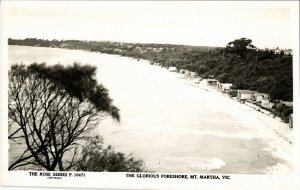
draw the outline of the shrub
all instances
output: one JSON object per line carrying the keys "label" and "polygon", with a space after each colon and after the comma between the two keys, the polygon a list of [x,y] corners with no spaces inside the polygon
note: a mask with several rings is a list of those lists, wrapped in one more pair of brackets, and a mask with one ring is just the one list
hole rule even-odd
{"label": "shrub", "polygon": [[131,155],[126,156],[126,155],[120,152],[115,152],[111,145],[106,148],[103,148],[103,140],[100,136],[95,136],[88,139],[86,144],[83,148],[81,158],[78,163],[76,167],[76,171],[92,171],[123,172],[142,172],[144,167],[143,161],[134,159]]}

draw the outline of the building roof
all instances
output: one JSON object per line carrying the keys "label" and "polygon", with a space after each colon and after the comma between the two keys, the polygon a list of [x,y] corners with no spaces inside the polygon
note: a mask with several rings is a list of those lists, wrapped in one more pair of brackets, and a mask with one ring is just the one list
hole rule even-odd
{"label": "building roof", "polygon": [[257,92],[254,94],[257,98],[258,96],[269,97],[270,95],[266,93],[261,93]]}
{"label": "building roof", "polygon": [[212,82],[218,82],[218,80],[214,79],[207,79],[207,81]]}
{"label": "building roof", "polygon": [[233,84],[229,83],[221,83],[221,85],[225,86],[229,86]]}
{"label": "building roof", "polygon": [[246,90],[238,90],[239,93],[246,94],[254,94],[255,92],[256,91]]}
{"label": "building roof", "polygon": [[177,67],[169,67],[169,70],[173,71],[178,69],[175,68]]}

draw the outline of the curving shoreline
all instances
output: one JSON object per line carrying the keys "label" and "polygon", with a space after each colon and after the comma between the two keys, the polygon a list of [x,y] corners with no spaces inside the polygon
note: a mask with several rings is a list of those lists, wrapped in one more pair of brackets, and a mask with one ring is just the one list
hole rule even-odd
{"label": "curving shoreline", "polygon": [[261,120],[260,121],[264,122],[267,127],[268,127],[279,136],[289,143],[292,144],[293,141],[292,136],[292,129],[288,127],[288,124],[283,122],[280,118],[275,116],[272,114],[266,114],[250,106],[250,105],[241,103],[230,97],[219,92],[216,88],[208,86],[202,81],[198,84],[195,84],[195,80],[184,76],[183,74],[175,73],[173,73],[176,77],[184,81],[185,84],[207,91],[214,94],[214,95],[218,95],[223,97],[228,100],[232,101],[232,103],[237,105],[242,109],[250,113],[255,117],[259,118]]}
{"label": "curving shoreline", "polygon": [[207,90],[186,84],[191,81],[183,79],[175,73],[171,73],[165,69],[151,65],[145,60],[137,61],[131,58],[72,50],[41,48],[19,48],[12,47],[16,51],[10,61],[20,61],[18,60],[55,63],[59,61],[63,64],[68,64],[76,60],[82,63],[88,63],[99,67],[96,78],[108,88],[115,103],[121,110],[122,121],[119,125],[109,121],[104,121],[99,128],[99,132],[104,138],[106,143],[114,146],[116,150],[130,154],[145,161],[149,170],[156,172],[181,172],[214,173],[265,174],[271,173],[282,174],[289,174],[291,167],[291,144],[286,141],[270,130],[269,125],[273,124],[280,126],[280,122],[273,119],[268,116],[264,116],[245,105],[223,96],[211,89]]}

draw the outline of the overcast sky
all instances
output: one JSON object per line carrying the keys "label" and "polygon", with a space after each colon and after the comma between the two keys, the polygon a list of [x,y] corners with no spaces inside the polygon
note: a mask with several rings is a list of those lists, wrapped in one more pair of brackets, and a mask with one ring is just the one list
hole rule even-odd
{"label": "overcast sky", "polygon": [[47,39],[66,39],[122,41],[127,42],[158,43],[187,44],[191,45],[224,46],[229,42],[235,39],[243,37],[249,38],[253,40],[253,44],[260,48],[269,47],[292,48],[292,23],[290,7],[296,6],[295,2],[205,2],[201,1],[183,2],[172,2],[168,1],[160,2],[136,2],[124,2],[116,1],[110,2],[106,1],[102,2],[58,2],[54,1],[45,3],[34,3],[22,5],[19,3],[10,4],[6,16],[8,37],[15,38],[24,38],[31,37]]}

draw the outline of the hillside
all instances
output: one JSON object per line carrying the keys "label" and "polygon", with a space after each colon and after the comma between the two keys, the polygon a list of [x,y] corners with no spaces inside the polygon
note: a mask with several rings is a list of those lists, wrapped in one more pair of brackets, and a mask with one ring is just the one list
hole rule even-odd
{"label": "hillside", "polygon": [[193,46],[162,44],[148,44],[132,43],[110,42],[89,41],[67,40],[46,40],[31,38],[23,40],[8,39],[8,45],[16,45],[46,47],[54,47],[72,49],[77,49],[119,55],[140,59],[146,59],[159,64],[164,67],[176,66],[179,69],[187,69],[191,71],[197,72],[200,77],[205,78],[213,76],[221,82],[232,83],[236,89],[248,89],[270,94],[272,100],[293,101],[293,86],[292,55],[285,55],[282,51],[279,55],[270,50],[258,50],[250,43],[253,41],[244,38],[231,42],[225,47],[215,47]]}

